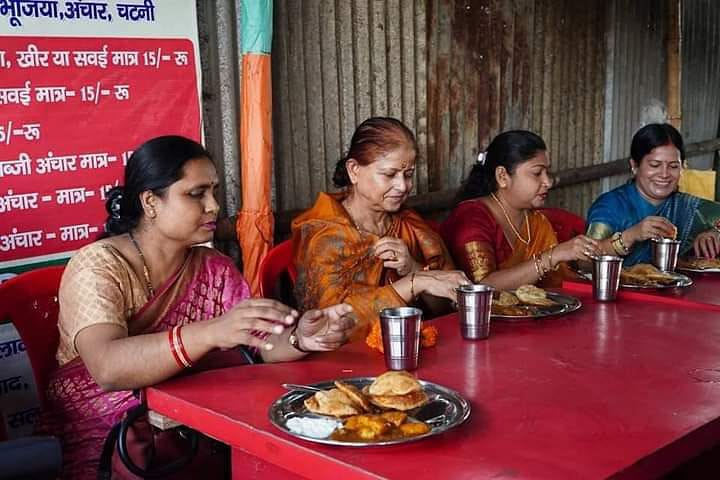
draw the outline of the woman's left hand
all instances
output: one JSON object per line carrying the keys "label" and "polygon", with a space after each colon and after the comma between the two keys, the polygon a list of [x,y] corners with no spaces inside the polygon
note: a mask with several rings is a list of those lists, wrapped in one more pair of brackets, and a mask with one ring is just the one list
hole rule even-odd
{"label": "woman's left hand", "polygon": [[310,310],[304,313],[298,322],[297,332],[298,341],[302,349],[310,351],[330,351],[335,350],[347,342],[355,325],[355,320],[352,314],[352,307],[347,304],[338,304],[327,308]]}
{"label": "woman's left hand", "polygon": [[701,233],[694,239],[693,246],[695,256],[707,258],[716,258],[720,252],[720,242],[719,233],[713,229]]}
{"label": "woman's left hand", "polygon": [[375,243],[374,248],[375,256],[383,260],[384,267],[388,268],[395,269],[400,276],[403,277],[414,271],[420,270],[421,266],[411,255],[407,246],[403,240],[392,237],[383,237]]}

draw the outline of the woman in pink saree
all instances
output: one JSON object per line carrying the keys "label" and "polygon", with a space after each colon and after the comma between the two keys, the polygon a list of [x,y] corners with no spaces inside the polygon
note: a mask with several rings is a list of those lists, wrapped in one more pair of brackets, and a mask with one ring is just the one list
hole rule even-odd
{"label": "woman in pink saree", "polygon": [[[131,391],[157,383],[188,369],[213,350],[249,346],[266,362],[296,360],[313,351],[331,351],[344,343],[353,327],[349,306],[340,304],[321,310],[311,310],[302,315],[281,303],[266,299],[250,299],[249,287],[230,259],[212,248],[194,245],[211,241],[219,208],[215,198],[218,182],[216,170],[207,151],[197,143],[181,137],[170,136],[151,139],[134,152],[125,169],[125,186],[109,191],[107,205],[109,216],[106,227],[109,236],[81,249],[73,257],[64,273],[59,294],[59,319],[60,341],[57,357],[60,366],[51,379],[47,394],[49,409],[44,415],[45,430],[58,435],[63,445],[64,478],[96,478],[103,443],[110,430],[137,401]],[[124,477],[119,470],[113,478]]]}

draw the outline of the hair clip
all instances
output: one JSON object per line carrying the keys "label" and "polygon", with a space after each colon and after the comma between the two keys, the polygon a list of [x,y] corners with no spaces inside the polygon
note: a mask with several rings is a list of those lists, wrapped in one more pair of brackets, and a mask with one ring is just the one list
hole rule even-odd
{"label": "hair clip", "polygon": [[112,213],[111,214],[112,218],[117,220],[121,218],[121,213],[120,215],[121,207],[121,203],[123,195],[122,193],[118,193],[111,202],[110,208]]}
{"label": "hair clip", "polygon": [[484,166],[486,161],[487,152],[485,151],[481,151],[483,152],[479,152],[477,158],[477,163]]}

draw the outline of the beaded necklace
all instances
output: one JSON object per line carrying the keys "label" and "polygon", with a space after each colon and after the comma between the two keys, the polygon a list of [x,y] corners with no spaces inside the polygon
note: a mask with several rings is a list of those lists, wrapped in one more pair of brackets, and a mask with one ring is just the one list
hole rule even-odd
{"label": "beaded necklace", "polygon": [[128,232],[129,237],[131,241],[136,249],[141,259],[143,266],[143,271],[148,291],[151,297],[155,297],[155,292],[150,279],[150,273],[149,268],[146,262],[144,255],[132,233],[133,232]]}

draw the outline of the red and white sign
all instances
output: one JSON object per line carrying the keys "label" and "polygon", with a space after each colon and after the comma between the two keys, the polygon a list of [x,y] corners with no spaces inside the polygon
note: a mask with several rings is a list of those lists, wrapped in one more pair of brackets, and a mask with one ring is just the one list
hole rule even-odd
{"label": "red and white sign", "polygon": [[4,55],[0,57],[0,107],[2,112],[0,126],[0,211],[3,220],[0,229],[0,262],[21,258],[41,256],[76,249],[99,235],[107,215],[104,210],[105,191],[122,181],[123,168],[132,149],[151,137],[166,134],[179,134],[199,140],[200,124],[193,46],[189,40],[147,39],[62,38],[10,37],[3,39]]}
{"label": "red and white sign", "polygon": [[[11,271],[20,266],[64,257],[101,235],[107,214],[104,208],[105,194],[109,188],[122,183],[124,166],[133,149],[154,136],[175,134],[201,141],[201,124],[195,23],[187,27],[187,38],[172,38],[175,21],[169,30],[144,18],[137,22],[138,31],[130,32],[134,25],[116,22],[113,36],[95,34],[100,25],[88,20],[78,24],[78,36],[45,36],[38,34],[42,27],[32,22],[56,20],[21,17],[31,35],[18,35],[23,30],[5,26],[0,27],[0,271]],[[160,5],[153,6],[153,22],[164,14]],[[146,36],[155,27],[158,38],[137,37],[138,32]],[[129,8],[118,3],[116,9]],[[74,29],[65,19],[69,31]]]}

